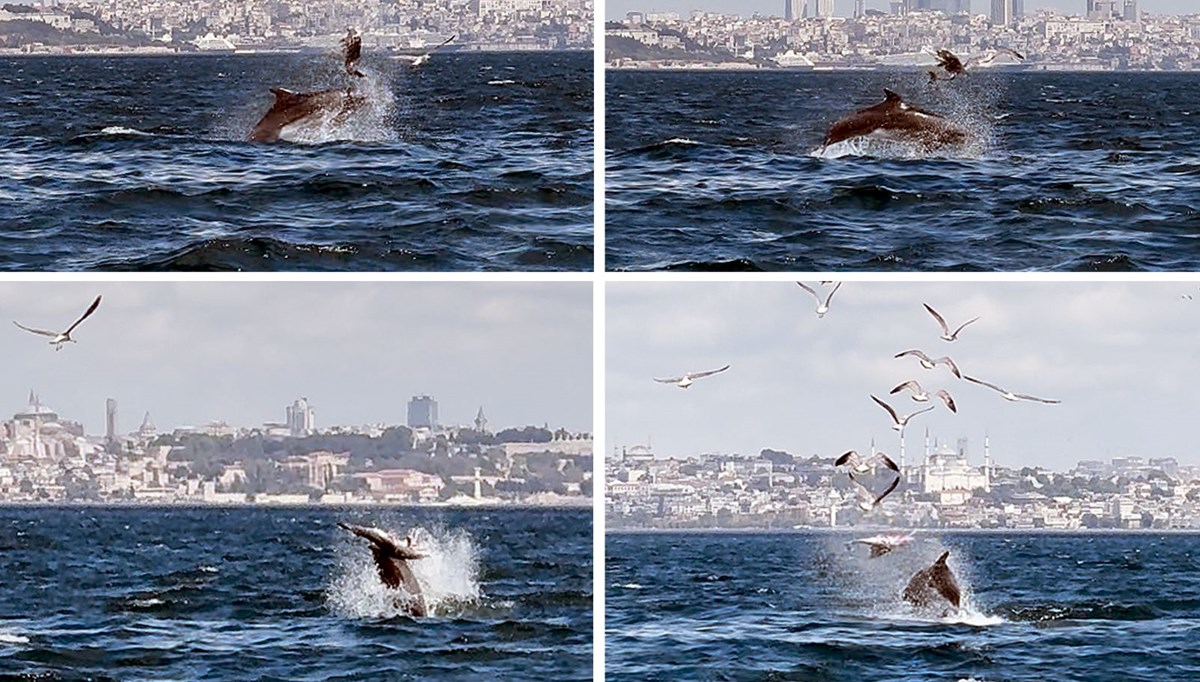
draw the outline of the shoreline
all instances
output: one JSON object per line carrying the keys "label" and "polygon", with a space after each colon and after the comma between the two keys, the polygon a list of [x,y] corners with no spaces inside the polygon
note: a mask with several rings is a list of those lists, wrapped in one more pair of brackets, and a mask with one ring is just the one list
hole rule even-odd
{"label": "shoreline", "polygon": [[[783,67],[767,67],[733,62],[729,63],[700,63],[685,65],[656,66],[645,63],[626,65],[616,65],[606,62],[605,71],[645,72],[730,73],[839,73],[916,73],[920,66],[907,67],[885,66],[834,66],[811,68]],[[1192,75],[1200,74],[1200,68],[1171,70],[1129,69],[1099,69],[1083,67],[1073,68],[1066,66],[1062,68],[1017,68],[1007,69],[997,68],[983,73],[1028,74],[1162,74]]]}
{"label": "shoreline", "polygon": [[658,534],[699,535],[705,534],[722,535],[837,535],[874,533],[912,533],[918,535],[949,534],[1008,535],[1022,534],[1029,535],[1097,535],[1130,534],[1200,535],[1200,528],[1186,529],[1150,529],[1086,528],[1064,529],[1042,528],[1025,529],[1005,528],[997,529],[975,528],[907,528],[867,526],[861,527],[830,528],[824,527],[781,529],[751,528],[736,529],[732,528],[663,529],[651,528],[605,528],[605,535],[654,535]]}
{"label": "shoreline", "polygon": [[236,502],[226,503],[195,501],[181,502],[160,502],[142,501],[120,502],[34,502],[0,501],[0,510],[41,508],[70,509],[100,508],[111,509],[165,509],[169,508],[192,509],[240,509],[244,508],[285,509],[357,509],[367,507],[394,508],[472,510],[484,510],[488,511],[545,509],[568,510],[592,510],[591,497],[585,502],[522,503],[466,504],[395,502],[333,502],[329,503],[311,502],[305,503],[283,502]]}

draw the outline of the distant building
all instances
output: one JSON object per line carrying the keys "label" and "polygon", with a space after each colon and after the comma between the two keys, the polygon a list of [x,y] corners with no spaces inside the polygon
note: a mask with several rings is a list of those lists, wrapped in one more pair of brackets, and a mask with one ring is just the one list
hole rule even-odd
{"label": "distant building", "polygon": [[824,18],[833,17],[834,15],[834,0],[817,0],[816,7],[816,16]]}
{"label": "distant building", "polygon": [[807,0],[785,0],[785,10],[784,12],[785,20],[794,21],[806,18],[808,13],[808,4]]}
{"label": "distant building", "polygon": [[865,14],[865,0],[855,0],[853,15],[856,18],[862,18]]}
{"label": "distant building", "polygon": [[306,399],[302,397],[286,408],[286,424],[291,436],[296,437],[302,437],[312,434],[315,430],[315,412]]}
{"label": "distant building", "polygon": [[1118,9],[1118,0],[1088,0],[1087,11],[1087,16],[1089,19],[1104,20],[1110,20],[1115,16],[1119,16]]}
{"label": "distant building", "polygon": [[1124,5],[1124,12],[1123,17],[1125,21],[1138,21],[1138,11],[1137,0],[1125,0]]}
{"label": "distant building", "polygon": [[409,401],[407,409],[407,426],[411,429],[423,428],[434,429],[438,426],[438,407],[435,399],[427,395],[415,396]]}
{"label": "distant building", "polygon": [[1013,10],[1013,0],[991,0],[991,20],[994,25],[1007,26],[1012,24],[1016,17]]}
{"label": "distant building", "polygon": [[971,0],[909,0],[909,7],[910,11],[938,11],[948,15],[964,13],[970,13]]}
{"label": "distant building", "polygon": [[483,407],[481,405],[474,421],[475,431],[479,433],[487,433],[487,427],[488,421],[484,413]]}
{"label": "distant building", "polygon": [[111,443],[116,441],[118,433],[118,408],[117,401],[112,398],[106,399],[106,442]]}
{"label": "distant building", "polygon": [[371,493],[380,497],[397,501],[426,502],[436,501],[445,485],[444,481],[438,476],[409,469],[395,469],[355,474],[354,477],[362,479]]}

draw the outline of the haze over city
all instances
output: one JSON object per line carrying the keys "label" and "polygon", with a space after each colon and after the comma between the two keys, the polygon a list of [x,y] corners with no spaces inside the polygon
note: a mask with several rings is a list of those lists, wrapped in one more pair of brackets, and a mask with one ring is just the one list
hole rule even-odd
{"label": "haze over city", "polygon": [[[629,11],[656,12],[673,12],[685,15],[694,10],[733,15],[748,16],[755,14],[767,16],[784,16],[784,0],[751,0],[747,2],[737,2],[730,0],[612,0],[606,4],[606,17],[610,20],[621,20]],[[1139,10],[1153,14],[1187,14],[1200,12],[1193,0],[1139,0]],[[1032,0],[1025,3],[1026,14],[1032,14],[1043,8],[1056,10],[1061,13],[1083,15],[1086,11],[1086,0]],[[835,0],[835,16],[847,17],[853,14],[854,0]],[[971,10],[976,14],[986,14],[990,9],[990,0],[972,0]],[[887,12],[890,5],[889,0],[866,0],[866,8]],[[809,16],[815,11],[816,0],[809,0]]]}
{"label": "haze over city", "polygon": [[8,414],[24,409],[30,389],[65,418],[82,422],[89,433],[104,433],[106,398],[118,399],[122,430],[135,430],[147,410],[161,431],[217,420],[248,427],[285,420],[285,407],[303,396],[314,406],[318,428],[337,424],[404,423],[406,402],[414,395],[428,393],[438,400],[443,424],[470,423],[481,404],[496,427],[546,423],[584,432],[591,430],[591,292],[588,284],[466,283],[7,283],[0,285],[0,304],[6,317],[32,327],[56,330],[69,325],[98,293],[104,302],[72,335],[79,341],[56,352],[44,340],[6,323],[0,338],[0,351],[7,360],[0,410]]}
{"label": "haze over city", "polygon": [[[834,457],[849,449],[867,450],[873,437],[879,449],[898,455],[898,441],[887,414],[868,397],[874,393],[905,415],[925,406],[887,391],[907,379],[918,379],[927,389],[948,388],[959,406],[957,416],[941,408],[914,418],[905,434],[909,462],[921,457],[925,427],[943,443],[967,436],[978,465],[985,433],[990,435],[992,456],[1003,467],[1041,466],[1064,471],[1082,459],[1106,459],[1117,456],[1176,457],[1182,465],[1200,462],[1190,433],[1191,411],[1200,393],[1192,380],[1200,370],[1193,343],[1200,324],[1200,294],[1194,284],[1035,283],[845,283],[834,297],[829,314],[818,320],[813,298],[792,282],[760,283],[614,284],[608,288],[607,343],[607,448],[650,444],[657,456],[685,457],[709,453],[755,455],[766,447],[802,456]],[[1017,392],[1063,400],[1061,405],[1009,402],[987,388],[954,379],[944,367],[926,372],[911,358],[893,359],[894,353],[913,348],[954,358],[964,372]],[[936,323],[921,305],[932,304],[953,326],[980,315],[953,344],[941,341]],[[733,368],[683,390],[651,379],[716,368],[726,364]]]}

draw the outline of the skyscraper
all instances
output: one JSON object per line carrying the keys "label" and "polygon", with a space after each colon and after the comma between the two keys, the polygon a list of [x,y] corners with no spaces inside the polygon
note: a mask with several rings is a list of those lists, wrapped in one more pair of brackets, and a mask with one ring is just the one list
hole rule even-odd
{"label": "skyscraper", "polygon": [[994,25],[1007,26],[1013,23],[1014,17],[1012,0],[991,0],[991,20]]}
{"label": "skyscraper", "polygon": [[1138,21],[1138,13],[1137,0],[1125,0],[1124,5],[1124,12],[1123,17],[1125,21]]}
{"label": "skyscraper", "polygon": [[106,442],[110,443],[115,442],[117,438],[118,422],[117,401],[112,398],[106,399]]}
{"label": "skyscraper", "polygon": [[830,17],[834,16],[834,0],[817,0],[816,9],[816,16],[821,17]]}
{"label": "skyscraper", "polygon": [[785,19],[791,21],[802,19],[807,17],[808,0],[785,0]]}
{"label": "skyscraper", "polygon": [[291,437],[303,437],[312,434],[315,430],[315,412],[308,403],[306,398],[302,397],[286,408],[286,421]]}
{"label": "skyscraper", "polygon": [[426,428],[433,429],[437,427],[438,419],[438,413],[437,402],[429,395],[420,395],[412,398],[408,404],[408,413],[407,424],[409,428]]}
{"label": "skyscraper", "polygon": [[854,9],[854,18],[862,18],[865,14],[865,0],[855,0]]}

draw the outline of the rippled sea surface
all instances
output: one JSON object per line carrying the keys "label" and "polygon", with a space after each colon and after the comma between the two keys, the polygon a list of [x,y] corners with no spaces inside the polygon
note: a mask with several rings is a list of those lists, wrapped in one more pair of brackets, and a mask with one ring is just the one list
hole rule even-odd
{"label": "rippled sea surface", "polygon": [[[7,509],[0,511],[0,678],[39,680],[590,680],[592,671],[591,542],[590,511],[461,511],[281,509]],[[403,534],[415,526],[427,531],[432,557],[413,564],[419,580],[440,596],[432,617],[420,619],[378,612],[384,604],[364,545],[333,524],[348,519],[378,524]]]}
{"label": "rippled sea surface", "polygon": [[586,270],[592,267],[593,110],[591,53],[487,54],[439,53],[422,68],[369,52],[364,56],[369,111],[343,126],[308,131],[291,144],[250,144],[243,140],[272,102],[271,86],[304,92],[350,85],[336,54],[220,56],[0,58],[0,258],[0,270]]}
{"label": "rippled sea surface", "polygon": [[[607,262],[609,269],[834,270],[1198,270],[1200,260],[1200,74],[1092,74],[978,73],[930,88],[923,72],[865,73],[678,73],[610,71],[607,77]],[[974,144],[938,157],[876,146],[814,156],[832,122],[848,113],[881,102],[887,86],[913,104],[953,118],[972,130]]]}
{"label": "rippled sea surface", "polygon": [[[850,680],[1035,682],[1072,681],[1152,682],[1200,679],[1200,656],[1194,645],[1200,635],[1200,535],[925,534],[912,545],[874,560],[845,546],[850,534],[698,534],[608,535],[607,542],[606,659],[609,680],[795,680],[809,682]],[[965,595],[962,614],[918,613],[898,598],[910,576],[946,550]]]}

